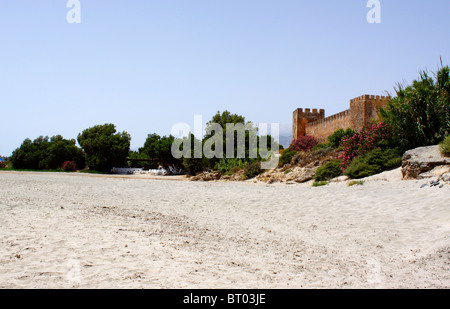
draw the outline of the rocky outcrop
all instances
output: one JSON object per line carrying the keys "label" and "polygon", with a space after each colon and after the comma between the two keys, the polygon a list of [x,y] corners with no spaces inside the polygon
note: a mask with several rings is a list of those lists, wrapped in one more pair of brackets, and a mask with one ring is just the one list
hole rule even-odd
{"label": "rocky outcrop", "polygon": [[291,184],[296,183],[303,183],[312,180],[318,168],[328,162],[336,159],[338,152],[332,148],[327,148],[309,152],[301,152],[293,157],[291,163],[264,173],[256,177],[257,180],[268,183],[274,183],[279,182]]}
{"label": "rocky outcrop", "polygon": [[292,169],[288,169],[280,168],[270,171],[268,171],[256,177],[257,180],[268,183],[282,182],[289,183],[303,183],[313,179],[315,173],[319,166],[301,167],[297,166]]}
{"label": "rocky outcrop", "polygon": [[405,152],[402,159],[402,175],[404,180],[413,179],[419,179],[442,175],[445,174],[450,166],[450,158],[443,156],[439,150],[439,146],[435,146],[419,147]]}
{"label": "rocky outcrop", "polygon": [[[309,152],[301,152],[294,156],[289,164],[265,172],[257,176],[255,180],[267,183],[275,183],[279,182],[284,183],[303,183],[312,180],[318,168],[322,165],[332,160],[335,160],[338,154],[337,151],[332,148],[327,148]],[[202,173],[188,179],[192,181],[241,181],[245,179],[244,174],[245,170],[240,170],[231,175],[221,175],[219,171]]]}
{"label": "rocky outcrop", "polygon": [[220,180],[222,176],[220,172],[216,171],[215,172],[207,173],[202,173],[195,176],[190,177],[189,180],[194,181],[209,181]]}

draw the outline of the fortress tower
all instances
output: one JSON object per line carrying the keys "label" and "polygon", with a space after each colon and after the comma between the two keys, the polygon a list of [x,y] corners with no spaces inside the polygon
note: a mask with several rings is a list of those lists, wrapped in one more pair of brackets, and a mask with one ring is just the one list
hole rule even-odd
{"label": "fortress tower", "polygon": [[379,120],[378,111],[379,107],[385,107],[390,97],[386,96],[364,95],[350,100],[350,108],[344,111],[326,118],[324,116],[325,111],[321,108],[318,112],[316,108],[311,111],[309,108],[304,111],[300,108],[295,110],[293,114],[293,139],[306,135],[311,135],[316,137],[320,140],[324,140],[336,130],[342,128],[342,129],[351,128],[357,131],[370,124],[372,120]]}
{"label": "fortress tower", "polygon": [[300,136],[304,136],[308,134],[306,134],[306,125],[310,122],[314,122],[318,120],[324,119],[325,111],[324,109],[320,109],[318,112],[317,109],[309,110],[311,109],[306,108],[304,112],[302,108],[299,108],[294,111],[293,116],[293,140]]}

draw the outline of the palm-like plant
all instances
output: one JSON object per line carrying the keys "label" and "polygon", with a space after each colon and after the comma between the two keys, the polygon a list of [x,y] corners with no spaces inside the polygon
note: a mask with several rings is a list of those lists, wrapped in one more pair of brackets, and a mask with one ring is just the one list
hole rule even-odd
{"label": "palm-like plant", "polygon": [[435,78],[430,77],[425,71],[421,71],[419,80],[415,80],[411,85],[405,87],[399,84],[395,90],[397,96],[389,101],[386,108],[380,108],[380,113],[382,120],[389,124],[395,139],[404,149],[408,149],[416,147],[436,144],[440,142],[450,130],[450,71],[448,66],[442,68],[435,74]]}

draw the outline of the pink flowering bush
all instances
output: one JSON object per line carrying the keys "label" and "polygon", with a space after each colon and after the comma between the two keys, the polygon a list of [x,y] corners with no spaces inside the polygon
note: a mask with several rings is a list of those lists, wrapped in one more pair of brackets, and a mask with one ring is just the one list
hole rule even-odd
{"label": "pink flowering bush", "polygon": [[292,141],[291,145],[288,147],[292,150],[297,151],[306,151],[310,150],[319,143],[318,139],[312,136],[301,136],[296,139]]}
{"label": "pink flowering bush", "polygon": [[73,161],[66,161],[62,166],[62,170],[68,172],[73,172],[77,171],[77,167],[75,162]]}
{"label": "pink flowering bush", "polygon": [[365,127],[358,133],[348,138],[341,141],[342,151],[338,158],[341,160],[341,170],[344,172],[351,163],[353,159],[359,156],[364,155],[373,150],[388,146],[389,142],[388,140],[391,138],[389,130],[387,126],[384,122],[380,122],[380,123]]}

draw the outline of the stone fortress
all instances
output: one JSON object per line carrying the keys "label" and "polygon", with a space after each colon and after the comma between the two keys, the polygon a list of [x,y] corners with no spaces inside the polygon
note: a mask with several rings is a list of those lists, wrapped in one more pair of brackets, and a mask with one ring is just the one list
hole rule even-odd
{"label": "stone fortress", "polygon": [[344,129],[351,128],[357,131],[361,130],[365,126],[370,124],[374,120],[379,120],[378,111],[379,107],[385,107],[390,97],[386,96],[364,95],[350,100],[350,108],[337,114],[325,118],[325,109],[319,109],[321,110],[305,108],[304,110],[301,108],[295,110],[293,114],[293,139],[296,139],[300,136],[310,135],[315,137],[320,140],[324,140],[336,130],[341,128]]}

